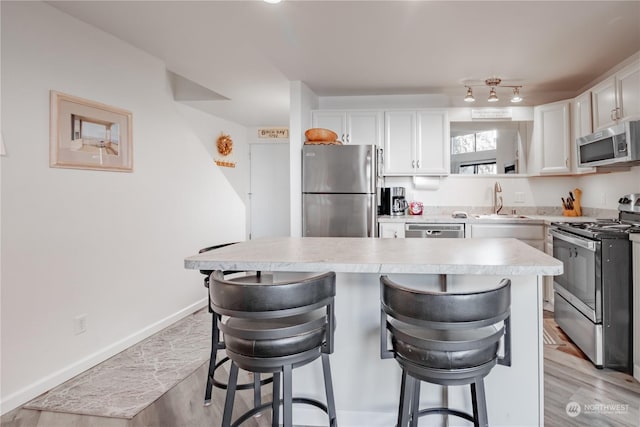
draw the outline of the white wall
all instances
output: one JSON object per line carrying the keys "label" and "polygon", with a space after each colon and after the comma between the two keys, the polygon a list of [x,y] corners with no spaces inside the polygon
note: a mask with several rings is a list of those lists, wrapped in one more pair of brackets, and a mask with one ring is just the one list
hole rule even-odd
{"label": "white wall", "polygon": [[[569,191],[579,187],[582,191],[582,206],[597,209],[616,210],[618,205],[617,201],[622,195],[640,192],[640,165],[624,172],[605,173],[582,176],[552,177],[522,177],[500,176],[496,177],[462,176],[451,176],[443,178],[433,178],[438,184],[437,188],[431,190],[415,188],[410,177],[386,177],[385,186],[405,186],[409,200],[422,201],[426,207],[449,206],[490,207],[493,203],[493,186],[497,180],[501,185],[504,206],[519,208],[534,207],[561,207],[561,197],[566,197]],[[516,192],[523,193],[523,202],[516,202]],[[429,209],[425,209],[425,213],[429,214]]]}
{"label": "white wall", "polygon": [[[1,409],[3,413],[125,348],[206,303],[201,274],[183,269],[183,258],[207,245],[245,238],[245,205],[221,170],[211,162],[210,149],[219,131],[235,132],[238,147],[246,136],[241,127],[218,120],[195,127],[207,119],[173,102],[162,62],[41,2],[2,2],[2,125],[8,155],[1,158],[1,265],[1,334],[2,338]],[[134,173],[127,173],[49,168],[49,93],[51,89],[131,110],[133,114]],[[87,333],[75,336],[73,330],[73,317],[87,314]]]}
{"label": "white wall", "polygon": [[617,209],[619,198],[626,194],[636,193],[640,192],[640,166],[632,167],[629,171],[604,174],[588,175],[580,178],[578,183],[583,192],[582,197],[584,206],[590,207],[612,209]]}

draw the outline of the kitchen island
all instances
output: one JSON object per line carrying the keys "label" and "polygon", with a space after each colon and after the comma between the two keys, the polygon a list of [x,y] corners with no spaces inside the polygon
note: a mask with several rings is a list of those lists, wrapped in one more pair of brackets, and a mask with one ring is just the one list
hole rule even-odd
{"label": "kitchen island", "polygon": [[[254,270],[280,272],[285,276],[289,272],[313,273],[334,270],[337,274],[336,318],[337,322],[335,351],[331,359],[339,426],[394,426],[399,396],[400,370],[396,361],[380,359],[379,338],[380,307],[379,298],[379,276],[384,273],[400,283],[436,290],[461,291],[493,288],[505,277],[512,280],[512,367],[496,366],[486,379],[487,404],[491,426],[537,426],[543,424],[543,387],[542,296],[543,276],[562,274],[562,263],[516,239],[380,239],[358,238],[268,238],[245,242],[185,258],[185,268],[200,270]],[[421,397],[422,405],[441,405],[445,399],[450,406],[469,411],[471,406],[468,386],[446,388],[424,383]],[[321,369],[315,363],[294,371],[294,394],[323,398]],[[294,423],[300,425],[326,425],[326,418],[320,411],[299,405],[294,408]],[[460,422],[452,417],[451,426]]]}

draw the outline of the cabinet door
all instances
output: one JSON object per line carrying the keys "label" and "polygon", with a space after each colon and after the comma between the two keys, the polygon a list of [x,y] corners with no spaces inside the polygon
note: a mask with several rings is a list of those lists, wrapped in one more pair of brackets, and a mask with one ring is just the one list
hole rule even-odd
{"label": "cabinet door", "polygon": [[357,144],[361,145],[374,144],[381,147],[381,130],[382,126],[381,113],[377,111],[354,111],[347,113],[347,135],[346,143],[351,144]]}
{"label": "cabinet door", "polygon": [[333,131],[338,135],[338,139],[346,143],[346,113],[342,111],[312,111],[312,127],[329,129]]}
{"label": "cabinet door", "polygon": [[616,77],[612,77],[591,88],[592,96],[592,101],[593,129],[596,131],[610,126],[615,124],[615,116],[617,105]]}
{"label": "cabinet door", "polygon": [[538,140],[541,164],[540,169],[540,174],[566,174],[570,173],[569,160],[570,154],[569,150],[570,144],[570,101],[562,101],[537,107],[537,111],[536,118],[539,122],[538,133]]}
{"label": "cabinet door", "polygon": [[423,174],[431,174],[448,175],[450,172],[450,153],[449,126],[448,115],[446,111],[417,111],[417,122],[416,164],[416,173]]}
{"label": "cabinet door", "polygon": [[619,116],[619,120],[631,120],[640,118],[640,60],[626,67],[616,74],[618,86],[619,104],[620,111]]}
{"label": "cabinet door", "polygon": [[632,245],[633,247],[633,286],[634,304],[633,308],[634,328],[633,326],[634,334],[634,349],[633,353],[634,365],[634,377],[640,382],[640,241],[634,241]]}
{"label": "cabinet door", "polygon": [[384,170],[385,174],[412,174],[414,170],[416,161],[414,150],[416,139],[416,113],[412,111],[389,111],[385,113],[385,135]]}
{"label": "cabinet door", "polygon": [[[553,276],[544,276],[543,282],[544,284],[543,295],[544,305],[544,309],[553,311],[554,296],[553,285]],[[545,235],[546,237],[544,251],[547,255],[553,256],[553,248],[552,237],[549,233],[550,226],[545,226]]]}
{"label": "cabinet door", "polygon": [[572,106],[573,135],[570,142],[570,147],[572,168],[572,172],[577,174],[592,173],[596,171],[595,167],[578,167],[577,144],[576,142],[577,138],[585,136],[593,132],[592,121],[591,96],[591,92],[587,91],[574,99]]}
{"label": "cabinet door", "polygon": [[382,238],[405,238],[405,223],[379,223],[379,236]]}

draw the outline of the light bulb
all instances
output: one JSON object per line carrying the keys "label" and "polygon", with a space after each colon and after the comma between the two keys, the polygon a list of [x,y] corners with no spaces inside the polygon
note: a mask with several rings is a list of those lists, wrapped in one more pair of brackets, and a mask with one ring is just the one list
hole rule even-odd
{"label": "light bulb", "polygon": [[495,102],[499,100],[495,91],[495,88],[493,87],[492,86],[488,100],[488,102]]}
{"label": "light bulb", "polygon": [[473,95],[472,91],[470,87],[467,87],[467,93],[464,99],[464,101],[469,102],[474,102],[475,100],[475,98],[473,96]]}
{"label": "light bulb", "polygon": [[519,92],[519,88],[515,87],[517,88],[514,88],[513,95],[511,99],[511,102],[514,103],[518,103],[522,101],[524,99],[520,96]]}

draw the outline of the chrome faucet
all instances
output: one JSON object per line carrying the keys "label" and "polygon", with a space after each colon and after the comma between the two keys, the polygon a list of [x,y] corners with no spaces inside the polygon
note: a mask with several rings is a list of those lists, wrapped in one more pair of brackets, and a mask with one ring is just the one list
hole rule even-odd
{"label": "chrome faucet", "polygon": [[500,184],[496,181],[494,185],[493,198],[493,213],[498,215],[500,211],[503,207],[503,201],[502,196],[498,196],[502,191]]}

